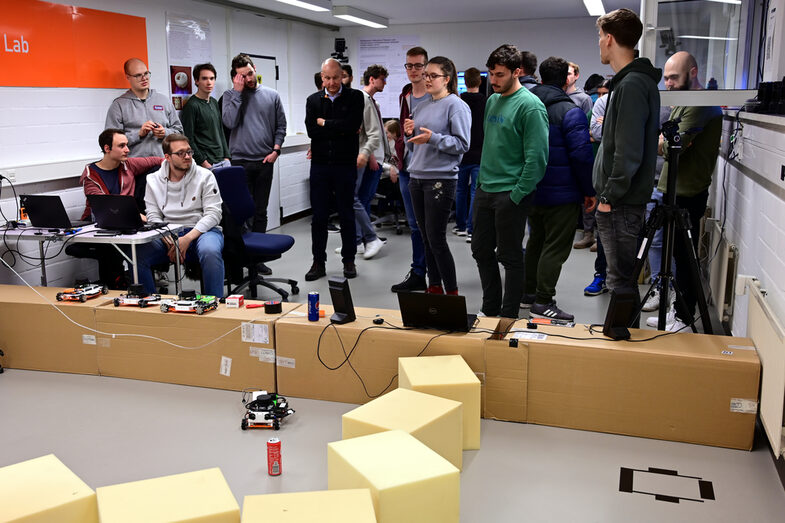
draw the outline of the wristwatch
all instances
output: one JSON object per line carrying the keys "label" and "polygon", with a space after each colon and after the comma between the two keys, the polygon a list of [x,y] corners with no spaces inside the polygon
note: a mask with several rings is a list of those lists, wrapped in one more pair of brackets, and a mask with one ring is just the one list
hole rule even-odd
{"label": "wristwatch", "polygon": [[610,203],[607,198],[608,197],[602,196],[599,198],[599,202],[603,204],[607,204],[609,205]]}

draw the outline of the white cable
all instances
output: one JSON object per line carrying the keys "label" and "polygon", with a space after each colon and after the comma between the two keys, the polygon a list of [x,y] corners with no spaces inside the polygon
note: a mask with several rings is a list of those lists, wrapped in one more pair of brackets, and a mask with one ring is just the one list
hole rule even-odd
{"label": "white cable", "polygon": [[[118,333],[110,333],[98,330],[81,324],[72,319],[54,303],[40,293],[32,286],[3,259],[1,257],[0,260],[10,270],[27,286],[35,293],[56,310],[71,323],[87,331],[106,336],[110,336],[114,339],[120,337],[130,337],[148,339],[158,341],[176,348],[187,350],[200,350],[222,339],[242,327],[242,324],[232,329],[212,340],[199,346],[193,347],[180,345],[154,336],[140,334]],[[256,319],[251,319],[246,323],[253,323]]]}

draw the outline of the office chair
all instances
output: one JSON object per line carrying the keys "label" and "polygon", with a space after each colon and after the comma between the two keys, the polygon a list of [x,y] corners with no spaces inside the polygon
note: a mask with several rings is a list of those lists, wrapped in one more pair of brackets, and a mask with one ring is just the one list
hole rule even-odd
{"label": "office chair", "polygon": [[[298,282],[292,279],[264,277],[257,270],[257,263],[265,263],[279,258],[294,245],[294,238],[288,235],[251,232],[242,232],[242,227],[245,221],[252,217],[255,211],[255,205],[248,189],[244,170],[240,165],[216,169],[214,173],[223,202],[224,215],[222,221],[225,242],[224,257],[227,261],[227,295],[235,294],[248,286],[252,299],[257,297],[257,286],[262,285],[281,295],[282,301],[287,301],[290,293],[272,282],[288,284],[291,288],[291,294],[299,294]],[[239,280],[234,288],[235,282],[231,268],[232,264],[237,264],[235,253],[239,254],[239,264],[248,270],[248,276]]]}

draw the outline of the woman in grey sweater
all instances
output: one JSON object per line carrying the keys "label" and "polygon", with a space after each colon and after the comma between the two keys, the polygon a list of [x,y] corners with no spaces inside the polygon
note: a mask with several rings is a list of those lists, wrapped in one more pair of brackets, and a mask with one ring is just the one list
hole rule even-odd
{"label": "woman in grey sweater", "polygon": [[471,119],[470,109],[457,95],[457,75],[453,62],[446,57],[433,57],[428,63],[423,75],[430,98],[419,103],[409,119],[404,122],[405,143],[411,155],[408,168],[411,178],[409,186],[414,214],[423,237],[429,282],[427,293],[458,295],[455,264],[446,239],[447,224],[456,193],[458,167],[464,153],[468,151],[470,143]]}

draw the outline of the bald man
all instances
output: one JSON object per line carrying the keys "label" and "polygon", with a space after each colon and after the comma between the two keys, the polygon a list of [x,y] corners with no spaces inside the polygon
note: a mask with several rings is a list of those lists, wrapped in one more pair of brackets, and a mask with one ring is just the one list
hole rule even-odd
{"label": "bald man", "polygon": [[[693,246],[697,250],[701,217],[705,214],[709,188],[719,151],[722,128],[722,112],[720,107],[712,106],[698,107],[674,106],[670,114],[671,121],[680,117],[679,132],[682,136],[682,152],[679,158],[679,170],[676,185],[676,206],[689,212]],[[695,311],[698,288],[691,275],[688,250],[677,240],[674,244],[674,258],[676,266],[676,283],[684,296],[686,305],[677,304],[675,316],[670,316],[665,330],[677,331],[692,323]],[[666,87],[669,91],[686,90],[702,90],[697,62],[690,53],[682,51],[670,56],[664,67],[664,79]],[[660,136],[658,153],[666,158],[657,187],[663,194],[663,198],[667,201],[667,184],[669,176],[669,154],[667,142]]]}
{"label": "bald man", "polygon": [[363,93],[341,83],[342,71],[341,64],[331,57],[322,64],[321,73],[323,89],[307,97],[305,123],[311,142],[310,193],[312,212],[312,244],[313,264],[305,276],[307,282],[326,276],[326,259],[327,229],[331,198],[339,215],[342,244],[343,275],[347,278],[356,277],[355,257],[356,253],[355,226],[353,207],[359,150],[359,131],[363,121],[364,100]]}
{"label": "bald man", "polygon": [[124,70],[130,89],[112,102],[106,116],[105,128],[117,128],[122,130],[128,139],[129,157],[163,157],[163,151],[161,143],[166,136],[174,133],[183,134],[183,127],[169,97],[150,88],[151,73],[144,62],[136,57],[125,61]]}

